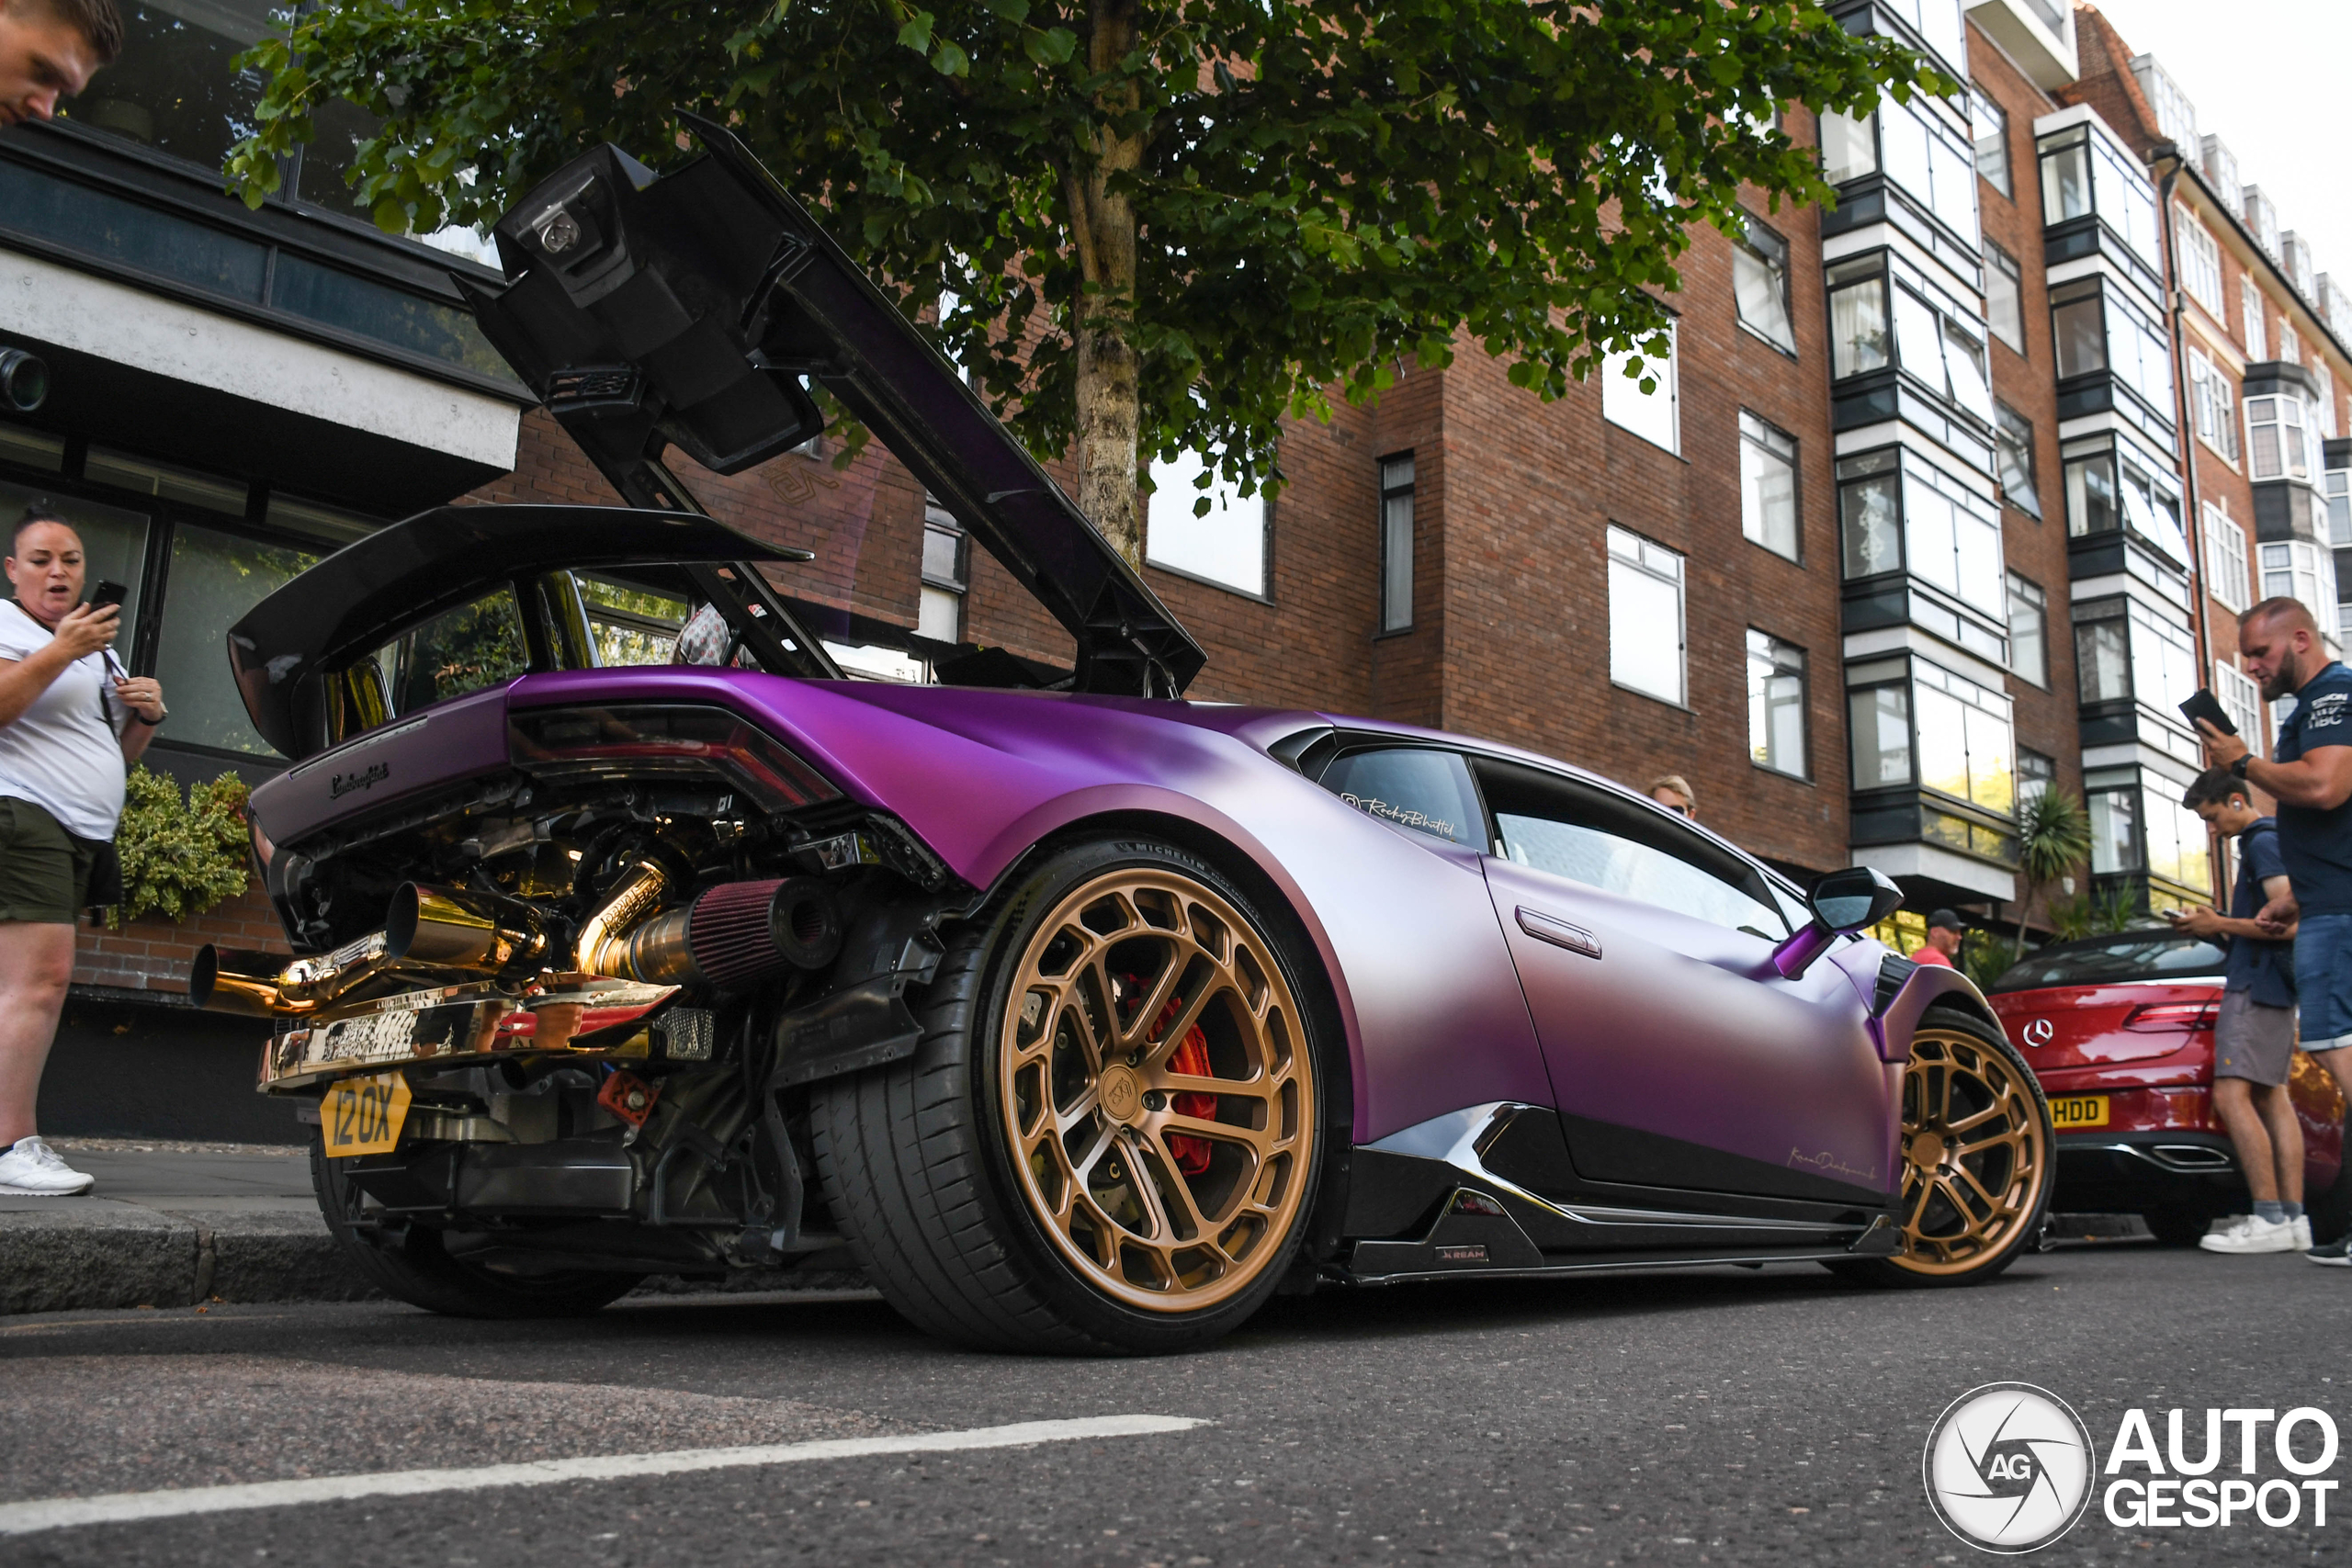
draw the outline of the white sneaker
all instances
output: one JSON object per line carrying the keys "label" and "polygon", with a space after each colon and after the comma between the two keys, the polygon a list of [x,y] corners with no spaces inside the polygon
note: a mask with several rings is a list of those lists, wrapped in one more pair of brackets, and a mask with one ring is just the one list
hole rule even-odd
{"label": "white sneaker", "polygon": [[2228,1228],[2216,1228],[2199,1241],[2203,1250],[2233,1255],[2299,1251],[2294,1224],[2285,1221],[2271,1222],[2254,1215],[2239,1216]]}
{"label": "white sneaker", "polygon": [[18,1140],[0,1156],[0,1192],[22,1195],[62,1196],[82,1193],[93,1185],[94,1178],[74,1169],[37,1134]]}
{"label": "white sneaker", "polygon": [[2294,1230],[2294,1242],[2293,1250],[2300,1252],[2309,1252],[2314,1244],[2308,1213],[2296,1216],[2290,1222]]}

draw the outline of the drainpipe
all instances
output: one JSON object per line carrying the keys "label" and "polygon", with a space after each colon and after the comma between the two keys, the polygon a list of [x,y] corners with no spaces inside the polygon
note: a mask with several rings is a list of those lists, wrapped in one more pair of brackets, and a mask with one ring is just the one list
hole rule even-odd
{"label": "drainpipe", "polygon": [[[2182,454],[2181,474],[2184,483],[2184,530],[2190,556],[2192,598],[2200,687],[2210,688],[2213,660],[2208,596],[2203,577],[2201,499],[2197,479],[2196,434],[2189,399],[2188,348],[2185,328],[2185,296],[2177,276],[2178,240],[2171,195],[2186,162],[2177,144],[2165,141],[2150,149],[2150,164],[2170,163],[2159,184],[2159,201],[2165,227],[2164,278],[2175,372],[2177,413]],[[2219,886],[2224,857],[2219,831],[2209,828],[2209,873],[2215,908],[2226,900]]]}

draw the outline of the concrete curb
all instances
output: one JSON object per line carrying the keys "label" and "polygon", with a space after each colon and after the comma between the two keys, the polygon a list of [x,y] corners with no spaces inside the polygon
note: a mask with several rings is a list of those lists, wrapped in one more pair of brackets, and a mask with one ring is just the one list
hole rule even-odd
{"label": "concrete curb", "polygon": [[[0,1212],[0,1315],[101,1309],[186,1307],[218,1300],[232,1303],[335,1303],[382,1299],[382,1294],[353,1269],[320,1216],[296,1207],[228,1210],[175,1207],[168,1212],[118,1202],[102,1208],[74,1207],[48,1212]],[[721,1282],[654,1275],[631,1293],[641,1296],[865,1289],[865,1280],[852,1269],[749,1270]]]}
{"label": "concrete curb", "polygon": [[239,1302],[352,1301],[378,1294],[349,1269],[320,1217],[297,1212],[164,1212],[116,1203],[102,1210],[0,1213],[0,1314],[107,1308],[187,1306],[216,1299]]}

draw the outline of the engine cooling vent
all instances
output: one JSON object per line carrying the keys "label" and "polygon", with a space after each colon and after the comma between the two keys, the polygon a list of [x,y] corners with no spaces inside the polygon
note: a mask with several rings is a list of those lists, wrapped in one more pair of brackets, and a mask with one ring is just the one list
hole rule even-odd
{"label": "engine cooling vent", "polygon": [[1914,961],[1890,953],[1883,958],[1878,976],[1871,1010],[1872,1017],[1883,1016],[1905,984],[1918,966]]}
{"label": "engine cooling vent", "polygon": [[813,878],[795,878],[728,884],[710,889],[695,901],[688,919],[687,943],[695,967],[711,982],[723,987],[742,984],[782,964],[812,970],[825,965],[839,953],[842,932],[838,908],[828,890]]}

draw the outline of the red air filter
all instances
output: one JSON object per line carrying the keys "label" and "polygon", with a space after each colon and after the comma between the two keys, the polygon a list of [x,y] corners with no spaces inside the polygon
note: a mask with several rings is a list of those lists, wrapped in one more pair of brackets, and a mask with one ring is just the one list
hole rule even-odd
{"label": "red air filter", "polygon": [[687,921],[687,946],[695,967],[711,983],[724,988],[743,984],[783,964],[811,969],[830,964],[841,946],[840,914],[828,888],[812,877],[726,884],[708,890],[693,902]]}

